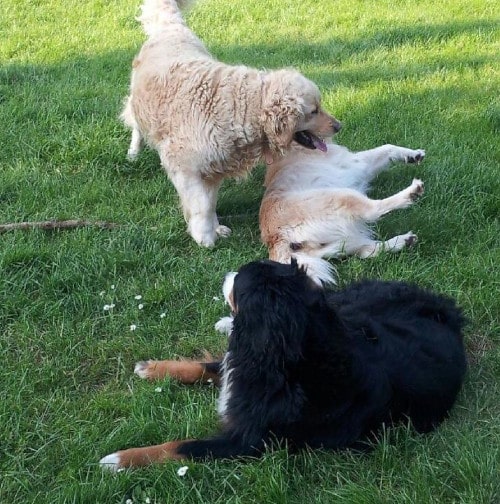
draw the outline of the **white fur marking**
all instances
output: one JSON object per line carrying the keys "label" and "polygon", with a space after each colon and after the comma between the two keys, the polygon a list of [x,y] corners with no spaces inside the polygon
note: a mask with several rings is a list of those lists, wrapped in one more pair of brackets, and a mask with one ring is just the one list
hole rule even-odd
{"label": "white fur marking", "polygon": [[219,415],[223,420],[226,414],[228,405],[231,395],[231,384],[230,375],[233,369],[228,369],[228,361],[230,357],[230,352],[227,352],[223,360],[221,367],[221,373],[222,375],[220,392],[217,404],[217,410]]}
{"label": "white fur marking", "polygon": [[151,361],[141,361],[136,363],[134,369],[134,373],[140,377],[141,378],[145,379],[149,377],[147,370],[148,366]]}
{"label": "white fur marking", "polygon": [[233,317],[228,316],[226,317],[222,317],[215,325],[215,329],[219,332],[223,334],[230,335],[232,331],[233,325]]}
{"label": "white fur marking", "polygon": [[222,287],[224,297],[227,304],[229,304],[233,311],[235,307],[231,306],[230,296],[233,289],[234,283],[235,278],[237,274],[237,272],[228,272],[225,276],[225,278],[223,284],[223,289]]}
{"label": "white fur marking", "polygon": [[102,458],[99,462],[99,463],[102,467],[103,468],[109,470],[113,472],[118,472],[120,468],[120,457],[118,453],[112,453]]}

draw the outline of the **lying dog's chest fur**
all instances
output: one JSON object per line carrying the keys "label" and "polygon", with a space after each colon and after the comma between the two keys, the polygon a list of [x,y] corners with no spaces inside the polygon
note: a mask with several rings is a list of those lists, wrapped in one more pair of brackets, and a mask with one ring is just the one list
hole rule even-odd
{"label": "lying dog's chest fur", "polygon": [[233,370],[229,366],[229,361],[231,357],[231,352],[227,352],[224,357],[221,367],[221,386],[218,400],[217,409],[220,419],[224,424],[227,419],[228,404],[231,398],[231,374]]}

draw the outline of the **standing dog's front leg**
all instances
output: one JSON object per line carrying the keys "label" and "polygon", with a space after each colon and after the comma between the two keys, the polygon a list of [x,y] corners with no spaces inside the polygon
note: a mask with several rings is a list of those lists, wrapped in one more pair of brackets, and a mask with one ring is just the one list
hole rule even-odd
{"label": "standing dog's front leg", "polygon": [[214,246],[217,237],[228,237],[231,233],[231,229],[225,226],[220,225],[216,213],[216,207],[218,192],[223,180],[203,178],[202,167],[198,166],[193,167],[185,165],[174,157],[165,155],[161,156],[162,164],[174,186],[180,198],[184,216],[187,224],[188,232],[199,245],[207,247]]}

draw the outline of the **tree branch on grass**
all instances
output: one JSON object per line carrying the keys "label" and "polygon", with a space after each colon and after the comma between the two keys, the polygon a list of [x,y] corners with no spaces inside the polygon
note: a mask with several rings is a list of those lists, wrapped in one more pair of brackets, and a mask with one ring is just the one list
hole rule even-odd
{"label": "tree branch on grass", "polygon": [[67,229],[71,229],[87,227],[98,227],[102,229],[111,229],[119,227],[120,225],[116,223],[104,221],[93,221],[78,219],[74,219],[70,220],[50,220],[46,221],[24,222],[0,224],[0,234],[17,230],[26,230],[39,229],[46,230]]}

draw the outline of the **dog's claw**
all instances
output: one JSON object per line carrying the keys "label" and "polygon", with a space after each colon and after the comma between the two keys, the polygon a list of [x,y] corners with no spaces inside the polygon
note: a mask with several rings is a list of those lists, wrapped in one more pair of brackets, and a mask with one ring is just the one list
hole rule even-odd
{"label": "dog's claw", "polygon": [[420,164],[423,160],[425,157],[425,150],[420,149],[416,151],[414,155],[408,156],[405,158],[405,162],[409,164]]}
{"label": "dog's claw", "polygon": [[410,231],[405,238],[405,243],[406,247],[410,248],[414,246],[417,242],[417,235],[414,234]]}
{"label": "dog's claw", "polygon": [[410,197],[412,201],[416,201],[424,192],[424,184],[422,180],[417,179],[413,179],[412,186],[411,185],[412,191],[411,189]]}

